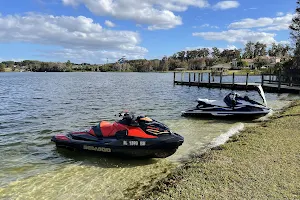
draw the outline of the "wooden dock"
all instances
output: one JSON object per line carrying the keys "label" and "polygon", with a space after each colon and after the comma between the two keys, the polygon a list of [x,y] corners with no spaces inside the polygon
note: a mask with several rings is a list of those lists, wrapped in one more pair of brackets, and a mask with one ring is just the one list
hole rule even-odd
{"label": "wooden dock", "polygon": [[[194,86],[198,87],[215,88],[237,90],[257,90],[257,85],[262,85],[263,89],[267,92],[278,93],[289,93],[300,94],[300,86],[294,86],[291,81],[287,83],[282,81],[282,77],[277,75],[271,74],[262,74],[258,80],[254,82],[249,82],[249,73],[243,76],[237,76],[233,73],[230,77],[230,82],[227,75],[227,81],[224,81],[224,78],[222,74],[216,78],[209,73],[193,72],[174,72],[174,84],[177,85]],[[177,74],[180,74],[180,80],[177,80]],[[241,78],[244,79],[244,83],[240,81]],[[188,75],[188,80],[185,80],[186,75]],[[239,82],[236,82],[237,77],[239,78]]]}

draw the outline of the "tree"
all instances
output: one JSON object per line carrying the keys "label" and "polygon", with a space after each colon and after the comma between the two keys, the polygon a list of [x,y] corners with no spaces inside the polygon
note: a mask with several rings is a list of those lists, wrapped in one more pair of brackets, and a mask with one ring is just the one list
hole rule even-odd
{"label": "tree", "polygon": [[186,55],[187,60],[193,59],[194,57],[193,51],[188,51],[187,50]]}
{"label": "tree", "polygon": [[260,55],[261,56],[266,56],[267,55],[267,51],[266,48],[267,50],[267,45],[265,44],[261,44]]}
{"label": "tree", "polygon": [[0,63],[0,72],[4,72],[5,70],[6,65],[4,63]]}
{"label": "tree", "polygon": [[209,56],[210,54],[210,52],[208,48],[204,48],[202,49],[203,53],[203,57],[205,57],[205,58]]}
{"label": "tree", "polygon": [[292,22],[290,26],[291,32],[291,37],[293,41],[295,44],[295,48],[293,62],[293,66],[296,68],[300,68],[300,0],[299,0],[295,3],[297,3],[296,11],[296,15],[295,16],[292,20]]}
{"label": "tree", "polygon": [[249,64],[247,61],[242,61],[242,67],[246,67],[250,65]]}
{"label": "tree", "polygon": [[13,72],[15,70],[14,65],[15,62],[13,61],[3,61],[2,63],[6,65],[7,67],[12,69]]}
{"label": "tree", "polygon": [[185,53],[185,51],[181,51],[177,53],[178,60],[179,58],[182,62],[185,58],[186,51]]}
{"label": "tree", "polygon": [[258,57],[258,58],[255,59],[255,63],[256,65],[259,69],[265,65],[271,64],[269,63],[271,62],[267,59]]}
{"label": "tree", "polygon": [[290,57],[290,52],[292,48],[287,44],[283,47],[282,52],[282,56],[285,57]]}
{"label": "tree", "polygon": [[67,68],[71,68],[72,66],[72,64],[69,59],[66,63]]}
{"label": "tree", "polygon": [[232,61],[234,59],[239,59],[240,57],[240,51],[236,49],[234,50],[225,49],[220,55],[223,61],[227,63]]}
{"label": "tree", "polygon": [[253,57],[255,58],[259,56],[263,56],[267,55],[267,54],[266,50],[267,46],[268,45],[258,42],[254,45],[254,53]]}
{"label": "tree", "polygon": [[276,56],[277,52],[278,52],[276,43],[272,43],[272,47],[270,48],[268,52],[269,56],[274,57]]}
{"label": "tree", "polygon": [[172,57],[172,59],[175,59],[173,60],[177,59],[177,54],[175,52]]}
{"label": "tree", "polygon": [[162,60],[160,62],[159,69],[157,70],[162,71],[168,71],[169,62],[167,56],[164,56]]}
{"label": "tree", "polygon": [[213,50],[212,54],[213,58],[218,59],[216,58],[220,58],[220,51],[217,47],[213,47],[212,50]]}
{"label": "tree", "polygon": [[260,48],[260,44],[258,41],[254,46],[254,52],[253,56],[255,59],[258,55],[259,57]]}
{"label": "tree", "polygon": [[255,46],[253,42],[249,41],[250,42],[247,42],[246,46],[245,46],[243,58],[247,58],[250,59],[254,58],[254,54]]}
{"label": "tree", "polygon": [[292,22],[290,26],[289,27],[291,30],[291,38],[292,38],[294,42],[298,43],[300,38],[300,0],[298,0],[296,3],[298,4],[296,8],[296,15],[292,20]]}

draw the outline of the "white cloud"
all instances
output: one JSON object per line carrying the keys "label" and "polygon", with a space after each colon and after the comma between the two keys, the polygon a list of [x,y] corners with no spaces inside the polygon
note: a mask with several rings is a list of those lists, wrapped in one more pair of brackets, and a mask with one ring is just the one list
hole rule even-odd
{"label": "white cloud", "polygon": [[239,43],[245,44],[249,41],[258,42],[256,41],[262,42],[268,44],[272,44],[270,43],[276,42],[274,38],[277,34],[261,32],[257,32],[245,29],[240,29],[242,30],[231,30],[219,32],[196,32],[191,35],[201,37],[207,40],[223,40],[232,43],[240,42]]}
{"label": "white cloud", "polygon": [[210,28],[219,29],[219,27],[217,26],[212,25],[205,23],[207,24],[204,24],[200,26],[192,26],[192,28]]}
{"label": "white cloud", "polygon": [[199,27],[209,27],[211,25],[207,24],[204,24]]}
{"label": "white cloud", "polygon": [[108,20],[105,20],[105,25],[109,27],[115,27],[116,25],[112,22]]}
{"label": "white cloud", "polygon": [[250,7],[252,8],[245,8],[244,11],[253,10],[259,9],[255,7]]}
{"label": "white cloud", "polygon": [[238,49],[235,45],[227,45],[227,49],[231,50]]}
{"label": "white cloud", "polygon": [[278,43],[280,44],[287,45],[291,45],[291,41],[279,41]]}
{"label": "white cloud", "polygon": [[169,29],[182,24],[182,20],[180,16],[174,14],[172,11],[181,12],[187,10],[189,6],[197,7],[201,8],[210,6],[207,0],[167,0],[163,1],[159,0],[142,0],[144,1],[136,0],[75,0],[61,0],[65,5],[78,6],[79,4],[83,4],[93,13],[100,16],[110,16],[114,17],[118,19],[127,20],[133,20],[139,24],[147,24],[149,30],[164,29]]}
{"label": "white cloud", "polygon": [[282,12],[277,12],[276,15],[279,16],[283,16],[285,14]]}
{"label": "white cloud", "polygon": [[219,2],[213,6],[214,9],[219,10],[224,10],[234,8],[240,7],[238,6],[240,5],[238,1],[221,1]]}
{"label": "white cloud", "polygon": [[53,45],[61,47],[65,49],[73,49],[74,51],[99,52],[110,52],[122,54],[138,55],[142,56],[147,53],[147,49],[139,46],[140,38],[138,33],[130,31],[115,31],[104,29],[100,24],[96,23],[90,18],[82,16],[75,17],[67,16],[57,16],[30,13],[22,16],[18,15],[9,15],[0,17],[0,42],[23,42],[36,44]]}
{"label": "white cloud", "polygon": [[247,18],[237,22],[231,23],[229,26],[229,28],[234,28],[238,29],[243,28],[251,28],[266,27],[264,28],[259,29],[259,31],[266,31],[275,30],[279,31],[280,30],[287,30],[294,15],[292,14],[287,14],[284,16],[274,18],[270,18],[266,17],[255,19]]}

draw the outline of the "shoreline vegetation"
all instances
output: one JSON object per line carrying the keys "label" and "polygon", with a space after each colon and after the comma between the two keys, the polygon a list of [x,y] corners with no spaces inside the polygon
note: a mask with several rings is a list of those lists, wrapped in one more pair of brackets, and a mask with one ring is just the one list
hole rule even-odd
{"label": "shoreline vegetation", "polygon": [[267,45],[259,42],[256,43],[248,42],[243,49],[220,49],[216,47],[211,49],[207,48],[203,48],[178,52],[169,57],[165,56],[161,59],[146,60],[148,59],[126,60],[125,57],[120,58],[117,62],[113,63],[100,64],[80,63],[82,64],[73,63],[69,60],[66,62],[45,62],[34,60],[24,60],[19,62],[9,61],[4,61],[0,63],[0,72],[21,72],[25,71],[36,72],[107,72],[156,72],[179,71],[210,70],[212,66],[223,65],[229,68],[236,69],[242,69],[252,71],[251,69],[254,69],[258,71],[264,68],[269,68],[275,71],[279,69],[289,67],[293,64],[291,63],[292,55],[292,49],[289,45],[275,44],[275,43],[267,50]]}
{"label": "shoreline vegetation", "polygon": [[236,135],[232,136],[226,143],[197,156],[194,156],[160,180],[153,180],[152,185],[143,186],[137,185],[126,191],[127,198],[130,199],[194,199],[300,199],[300,132],[299,128],[300,114],[300,100],[296,100],[281,112],[272,116],[269,121],[261,122],[254,126],[248,127]]}

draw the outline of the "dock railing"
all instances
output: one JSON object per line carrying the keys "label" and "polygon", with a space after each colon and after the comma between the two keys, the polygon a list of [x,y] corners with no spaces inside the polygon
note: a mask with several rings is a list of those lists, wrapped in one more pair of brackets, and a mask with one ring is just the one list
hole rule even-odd
{"label": "dock railing", "polygon": [[[214,88],[241,89],[239,90],[251,90],[256,89],[256,86],[260,84],[265,88],[270,91],[274,92],[280,92],[291,91],[295,90],[295,93],[298,93],[300,90],[300,75],[294,74],[287,76],[285,75],[280,71],[276,73],[263,73],[260,75],[254,75],[256,79],[250,78],[254,76],[248,73],[236,75],[234,72],[232,75],[228,75],[224,76],[222,72],[219,76],[212,76],[212,74],[208,72],[174,72],[174,85],[183,85],[203,87]],[[180,80],[177,80],[178,76],[177,74],[180,74]],[[188,79],[185,77],[188,76]]]}

